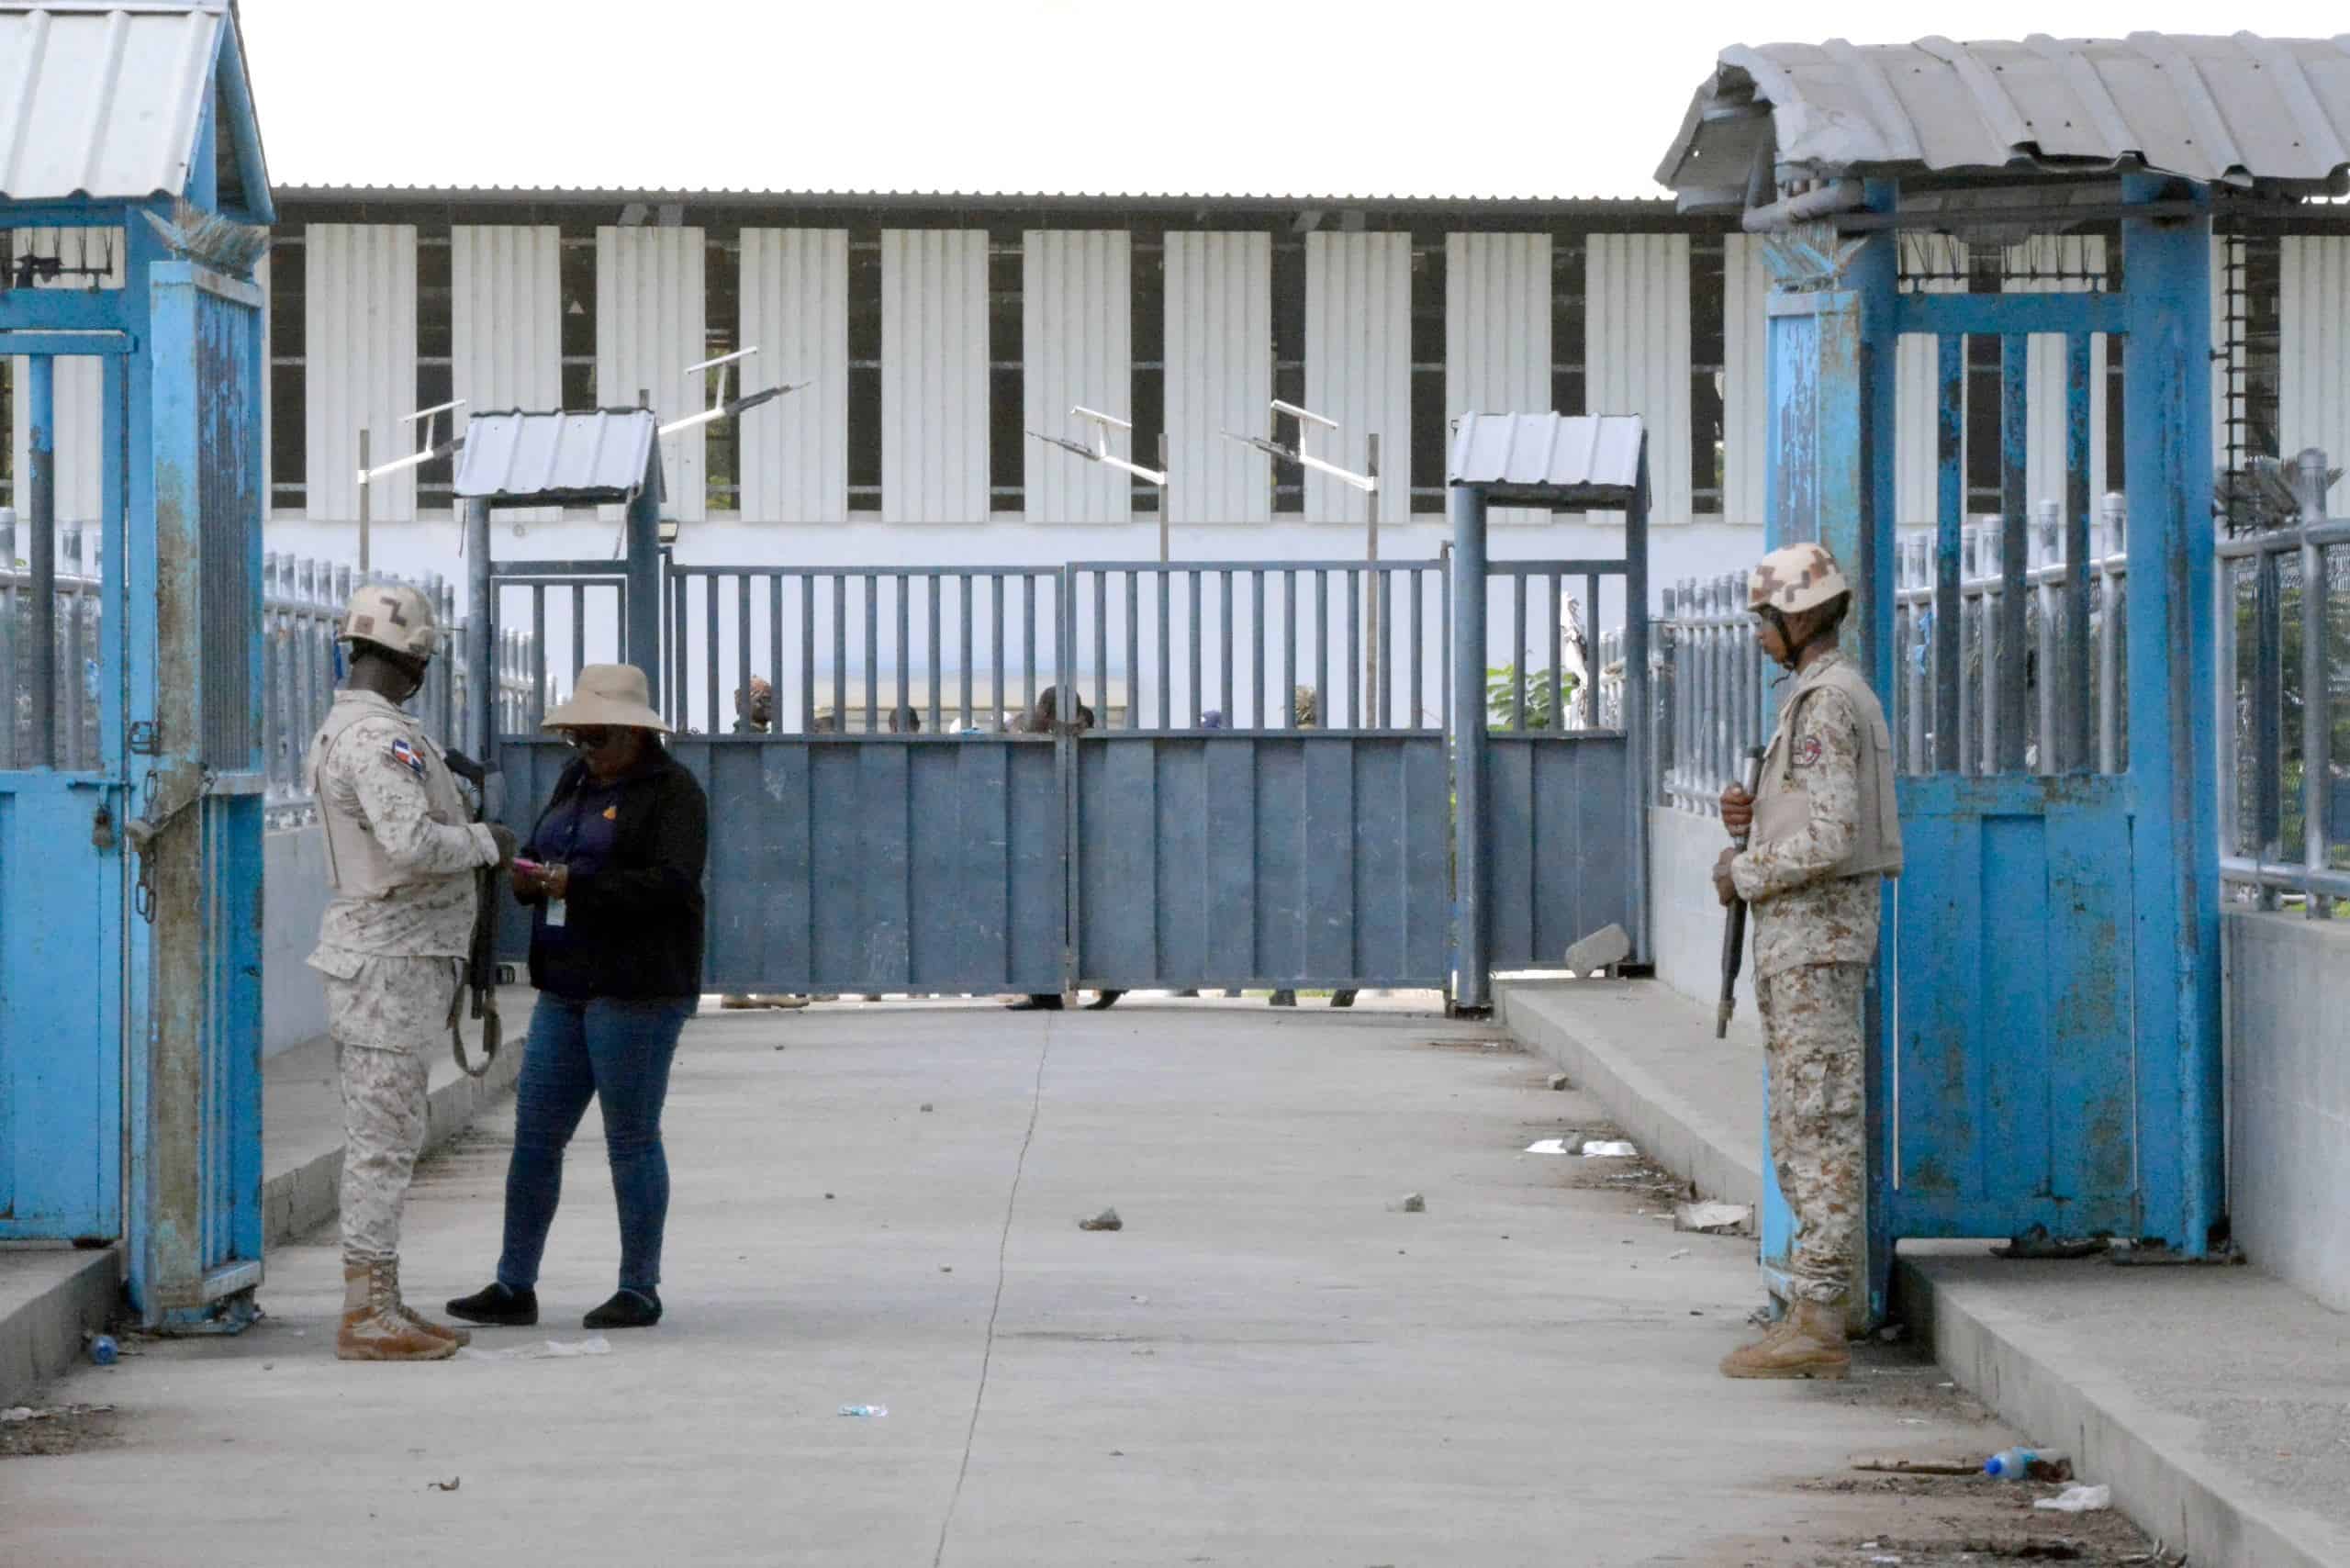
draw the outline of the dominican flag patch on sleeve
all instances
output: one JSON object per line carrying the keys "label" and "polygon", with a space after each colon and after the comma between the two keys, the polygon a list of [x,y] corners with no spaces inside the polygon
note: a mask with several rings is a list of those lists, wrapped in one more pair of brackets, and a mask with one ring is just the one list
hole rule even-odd
{"label": "dominican flag patch on sleeve", "polygon": [[426,775],[426,762],[406,737],[394,739],[389,748],[391,761],[405,767],[420,780]]}

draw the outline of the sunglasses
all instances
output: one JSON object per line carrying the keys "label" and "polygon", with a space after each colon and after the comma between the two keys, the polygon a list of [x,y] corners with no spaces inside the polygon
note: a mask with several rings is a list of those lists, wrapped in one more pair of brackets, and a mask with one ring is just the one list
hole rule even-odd
{"label": "sunglasses", "polygon": [[566,743],[574,749],[587,751],[600,749],[610,742],[614,732],[609,727],[599,726],[568,730],[564,733]]}

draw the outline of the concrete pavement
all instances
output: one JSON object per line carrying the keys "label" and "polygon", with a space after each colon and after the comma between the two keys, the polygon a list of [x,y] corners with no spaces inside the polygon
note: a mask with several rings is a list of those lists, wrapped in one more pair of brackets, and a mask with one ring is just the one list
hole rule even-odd
{"label": "concrete pavement", "polygon": [[[0,1555],[12,1564],[417,1562],[1633,1564],[1864,1560],[1863,1537],[1919,1520],[1897,1498],[1818,1489],[1854,1450],[1982,1454],[2013,1435],[1936,1393],[1930,1365],[1874,1357],[1850,1384],[1727,1383],[1713,1370],[1757,1299],[1751,1241],[1673,1234],[1639,1191],[1587,1162],[1521,1155],[1526,1143],[1603,1114],[1490,1031],[1404,1012],[1132,1003],[1108,1014],[1009,1015],[990,1007],[890,1004],[778,1014],[703,1013],[680,1047],[666,1124],[675,1187],[662,1327],[610,1336],[606,1357],[372,1367],[331,1359],[339,1281],[330,1231],[271,1257],[267,1320],[238,1339],[152,1344],[117,1368],[73,1371],[47,1397],[119,1406],[75,1453],[0,1461]],[[409,1212],[405,1274],[421,1305],[480,1284],[494,1260],[510,1109],[500,1108],[425,1169]],[[610,1290],[618,1242],[593,1114],[574,1151],[534,1330],[476,1331],[479,1351],[586,1338],[576,1316]],[[1112,1204],[1124,1231],[1084,1234],[1074,1221]],[[885,1419],[841,1418],[847,1402],[887,1404]],[[1416,1189],[1427,1214],[1388,1206]]]}

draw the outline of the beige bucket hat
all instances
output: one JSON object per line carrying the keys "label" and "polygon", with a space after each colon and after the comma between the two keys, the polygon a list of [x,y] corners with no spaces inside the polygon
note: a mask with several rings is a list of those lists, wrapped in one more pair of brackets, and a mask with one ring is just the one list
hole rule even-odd
{"label": "beige bucket hat", "polygon": [[650,705],[647,680],[643,671],[632,665],[587,665],[580,669],[572,697],[546,713],[541,726],[545,730],[602,726],[640,728],[670,734],[671,729]]}

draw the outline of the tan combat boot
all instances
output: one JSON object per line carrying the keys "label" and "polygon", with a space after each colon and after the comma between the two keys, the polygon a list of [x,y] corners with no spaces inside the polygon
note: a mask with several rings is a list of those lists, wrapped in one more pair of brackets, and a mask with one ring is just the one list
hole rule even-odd
{"label": "tan combat boot", "polygon": [[1800,1300],[1792,1305],[1787,1315],[1759,1341],[1730,1353],[1719,1365],[1724,1376],[1740,1379],[1843,1379],[1849,1374],[1850,1356],[1845,1338],[1842,1309],[1837,1305]]}
{"label": "tan combat boot", "polygon": [[336,1346],[339,1360],[394,1361],[442,1360],[454,1356],[460,1342],[417,1326],[405,1315],[399,1298],[396,1261],[353,1263],[345,1261],[345,1300]]}
{"label": "tan combat boot", "polygon": [[470,1330],[458,1326],[443,1324],[429,1319],[407,1305],[399,1293],[397,1275],[397,1264],[395,1260],[387,1266],[393,1270],[392,1286],[397,1311],[402,1320],[412,1327],[433,1337],[449,1340],[461,1349],[471,1343]]}

